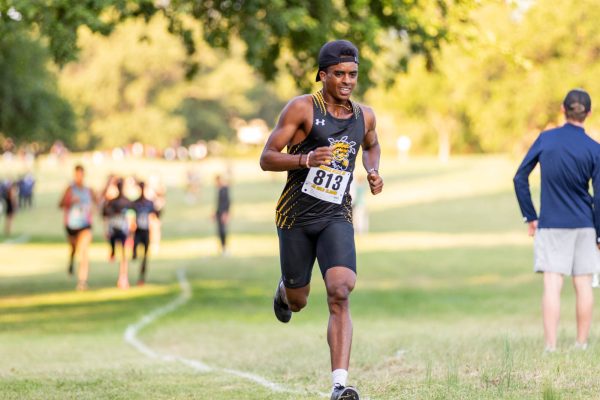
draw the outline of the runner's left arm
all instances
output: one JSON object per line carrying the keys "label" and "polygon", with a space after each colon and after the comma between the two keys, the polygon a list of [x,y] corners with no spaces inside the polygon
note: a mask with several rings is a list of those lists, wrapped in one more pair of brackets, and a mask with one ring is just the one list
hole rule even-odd
{"label": "runner's left arm", "polygon": [[376,119],[372,110],[365,106],[363,109],[365,117],[366,132],[362,146],[363,152],[363,165],[368,173],[367,178],[372,194],[379,194],[383,188],[383,180],[379,174],[379,166],[381,150],[376,131]]}

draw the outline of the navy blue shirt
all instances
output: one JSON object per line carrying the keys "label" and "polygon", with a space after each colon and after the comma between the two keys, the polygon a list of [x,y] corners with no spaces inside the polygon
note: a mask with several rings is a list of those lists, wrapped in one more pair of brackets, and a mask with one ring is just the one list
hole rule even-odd
{"label": "navy blue shirt", "polygon": [[[600,145],[586,134],[584,129],[568,122],[563,127],[542,132],[532,146],[519,167],[514,178],[514,185],[521,212],[526,222],[537,220],[538,216],[532,202],[529,184],[529,175],[539,161],[541,169],[541,204],[538,228],[579,228],[592,227],[596,229],[597,237],[600,238]],[[589,193],[590,179],[593,185],[595,197]]]}

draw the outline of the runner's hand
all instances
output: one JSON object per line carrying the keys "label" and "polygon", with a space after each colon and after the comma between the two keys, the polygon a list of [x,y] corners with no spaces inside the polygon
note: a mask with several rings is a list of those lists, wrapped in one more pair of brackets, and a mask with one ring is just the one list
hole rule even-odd
{"label": "runner's hand", "polygon": [[532,237],[534,237],[535,234],[537,229],[538,223],[538,221],[536,220],[528,223],[528,235]]}
{"label": "runner's hand", "polygon": [[314,150],[310,156],[309,165],[312,167],[318,167],[322,165],[330,165],[333,157],[333,153],[331,148],[327,146],[323,146],[318,148]]}
{"label": "runner's hand", "polygon": [[371,171],[367,176],[367,180],[369,184],[371,192],[374,196],[378,194],[382,191],[383,187],[383,180],[379,175],[377,171]]}

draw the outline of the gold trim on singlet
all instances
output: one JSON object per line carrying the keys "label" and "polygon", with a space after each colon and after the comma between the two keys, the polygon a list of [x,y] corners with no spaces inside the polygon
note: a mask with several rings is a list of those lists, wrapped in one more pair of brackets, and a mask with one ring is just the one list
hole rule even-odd
{"label": "gold trim on singlet", "polygon": [[325,102],[323,96],[322,91],[317,91],[316,93],[312,95],[314,103],[315,103],[320,110],[324,115],[327,115],[327,111]]}
{"label": "gold trim on singlet", "polygon": [[[290,185],[287,190],[282,193],[277,203],[276,208],[277,209],[278,209],[282,201],[291,190],[295,188],[294,187],[293,185]],[[289,179],[288,180],[289,182]]]}
{"label": "gold trim on singlet", "polygon": [[[326,104],[324,99],[322,90],[320,90],[315,93],[311,95],[314,103],[324,115],[327,115],[327,111]],[[358,120],[361,109],[359,104],[351,100],[349,100],[352,106],[354,116]]]}

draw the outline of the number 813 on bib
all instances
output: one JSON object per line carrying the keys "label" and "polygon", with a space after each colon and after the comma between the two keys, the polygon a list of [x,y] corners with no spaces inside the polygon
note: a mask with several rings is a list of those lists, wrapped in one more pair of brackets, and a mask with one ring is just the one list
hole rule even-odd
{"label": "number 813 on bib", "polygon": [[309,172],[302,188],[302,192],[318,199],[332,203],[341,204],[348,184],[351,176],[351,172],[338,170],[324,166],[310,168]]}

